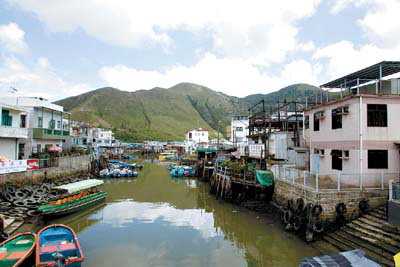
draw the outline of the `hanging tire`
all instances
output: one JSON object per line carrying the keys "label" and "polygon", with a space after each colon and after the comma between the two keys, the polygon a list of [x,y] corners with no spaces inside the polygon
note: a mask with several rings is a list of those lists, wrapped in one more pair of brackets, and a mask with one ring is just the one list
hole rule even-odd
{"label": "hanging tire", "polygon": [[317,220],[319,221],[314,222],[312,226],[312,230],[316,233],[322,233],[324,229],[324,227],[322,221],[321,221]]}
{"label": "hanging tire", "polygon": [[370,209],[369,201],[366,199],[362,199],[359,203],[359,209],[362,214],[366,214]]}
{"label": "hanging tire", "polygon": [[284,210],[283,215],[283,221],[285,225],[290,224],[292,219],[293,215],[292,211],[288,209],[289,210]]}
{"label": "hanging tire", "polygon": [[317,204],[318,205],[313,206],[311,212],[313,216],[317,217],[322,213],[323,209],[321,205]]}
{"label": "hanging tire", "polygon": [[295,210],[294,203],[293,199],[289,199],[287,202],[287,209],[290,210],[294,211]]}
{"label": "hanging tire", "polygon": [[36,210],[29,210],[27,213],[28,216],[31,217],[35,217],[40,215],[40,212],[39,211],[35,209]]}
{"label": "hanging tire", "polygon": [[337,214],[339,215],[343,215],[347,213],[347,208],[345,204],[343,203],[339,203],[337,204],[335,209]]}
{"label": "hanging tire", "polygon": [[296,201],[296,212],[297,214],[301,214],[302,213],[304,209],[305,203],[303,199],[304,198],[298,198]]}
{"label": "hanging tire", "polygon": [[305,238],[307,242],[312,242],[314,239],[314,232],[312,230],[307,228],[305,235]]}
{"label": "hanging tire", "polygon": [[293,221],[293,228],[295,231],[299,231],[301,227],[302,223],[301,217],[297,216],[294,216]]}

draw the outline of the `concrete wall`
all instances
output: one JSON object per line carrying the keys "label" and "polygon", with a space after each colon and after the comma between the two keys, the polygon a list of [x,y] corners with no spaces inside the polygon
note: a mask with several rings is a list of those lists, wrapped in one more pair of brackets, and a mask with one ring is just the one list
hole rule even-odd
{"label": "concrete wall", "polygon": [[306,189],[298,185],[293,185],[283,181],[276,180],[274,196],[274,201],[281,206],[286,206],[289,199],[293,199],[294,201],[298,198],[303,198],[306,203],[320,204],[322,206],[323,210],[322,218],[329,220],[335,218],[335,208],[338,203],[345,203],[347,210],[347,217],[357,217],[359,212],[358,204],[363,198],[369,199],[369,203],[372,209],[373,208],[383,205],[387,201],[388,195],[388,190],[382,190],[360,191],[356,190],[352,191],[346,191],[338,192],[333,190],[331,191],[318,192]]}
{"label": "concrete wall", "polygon": [[15,138],[1,138],[0,136],[0,156],[3,156],[7,158],[8,159],[13,160],[17,159],[18,151],[17,139]]}
{"label": "concrete wall", "polygon": [[0,185],[6,182],[29,183],[34,182],[41,181],[45,176],[50,179],[56,179],[63,176],[73,176],[83,172],[88,172],[90,164],[90,155],[81,155],[83,156],[71,157],[65,157],[59,158],[59,162],[58,167],[45,168],[43,169],[32,171],[28,171],[19,173],[15,173],[0,175]]}

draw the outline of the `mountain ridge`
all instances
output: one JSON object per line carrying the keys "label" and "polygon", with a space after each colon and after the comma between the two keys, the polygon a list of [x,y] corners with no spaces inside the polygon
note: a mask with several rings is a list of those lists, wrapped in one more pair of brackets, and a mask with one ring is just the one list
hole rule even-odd
{"label": "mountain ridge", "polygon": [[155,87],[148,90],[139,90],[132,92],[125,91],[112,87],[103,87],[79,95],[66,98],[55,102],[63,107],[72,114],[72,119],[86,121],[98,127],[110,128],[115,131],[116,137],[128,141],[140,141],[152,139],[157,140],[182,140],[186,131],[192,128],[199,127],[210,129],[213,136],[218,131],[224,134],[232,115],[247,115],[249,107],[263,99],[267,105],[275,105],[279,101],[283,102],[283,98],[289,101],[297,100],[305,96],[311,96],[321,90],[317,87],[306,84],[295,84],[267,94],[257,94],[240,97],[231,96],[204,86],[192,83],[180,83],[168,88]]}

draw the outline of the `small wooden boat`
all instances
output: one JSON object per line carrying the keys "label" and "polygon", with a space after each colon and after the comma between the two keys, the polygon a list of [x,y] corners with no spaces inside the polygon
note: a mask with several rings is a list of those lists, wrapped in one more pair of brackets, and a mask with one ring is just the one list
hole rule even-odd
{"label": "small wooden boat", "polygon": [[106,199],[107,193],[102,191],[98,191],[97,188],[100,185],[104,183],[102,180],[92,179],[82,181],[55,187],[54,190],[58,192],[59,197],[53,199],[46,204],[42,205],[38,208],[42,215],[45,219],[49,219],[59,217],[73,213],[96,205],[102,202]]}
{"label": "small wooden boat", "polygon": [[29,261],[34,251],[36,243],[36,235],[33,233],[27,232],[25,233],[21,233],[16,235],[12,237],[0,244],[0,267],[26,266],[29,266]]}
{"label": "small wooden boat", "polygon": [[59,224],[54,224],[41,229],[38,233],[36,248],[36,267],[80,267],[82,262],[84,261],[84,256],[76,235],[70,227]]}

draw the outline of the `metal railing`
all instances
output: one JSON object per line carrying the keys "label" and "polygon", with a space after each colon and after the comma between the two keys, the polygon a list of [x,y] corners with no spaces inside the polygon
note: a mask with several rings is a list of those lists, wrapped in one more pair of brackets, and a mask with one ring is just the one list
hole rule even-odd
{"label": "metal railing", "polygon": [[279,180],[317,192],[324,191],[344,191],[379,190],[385,190],[389,188],[389,180],[399,180],[399,173],[394,173],[383,172],[377,173],[346,173],[339,171],[334,173],[324,174],[314,173],[304,170],[298,169],[292,166],[282,165],[274,165],[270,168],[274,174],[275,179]]}

